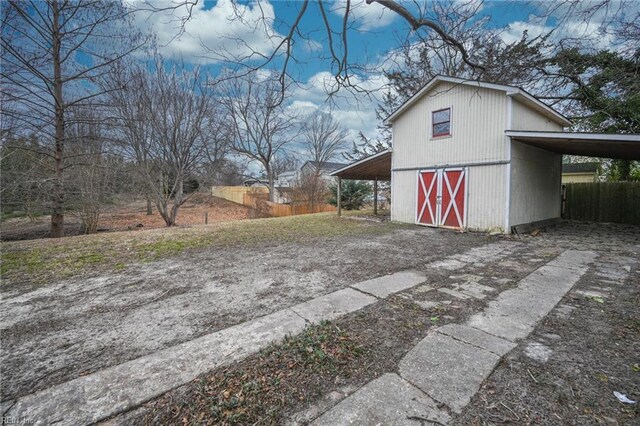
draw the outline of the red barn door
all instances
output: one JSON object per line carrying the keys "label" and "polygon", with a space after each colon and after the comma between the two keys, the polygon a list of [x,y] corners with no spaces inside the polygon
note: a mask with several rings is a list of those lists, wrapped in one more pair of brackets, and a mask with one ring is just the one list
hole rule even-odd
{"label": "red barn door", "polygon": [[463,169],[444,169],[442,176],[442,213],[440,223],[443,226],[457,228],[462,228],[465,226],[466,190],[466,171]]}
{"label": "red barn door", "polygon": [[438,204],[438,176],[439,174],[437,170],[427,170],[418,172],[418,184],[417,223],[433,226],[437,226],[439,213]]}
{"label": "red barn door", "polygon": [[418,181],[417,202],[416,223],[432,226],[441,226],[455,228],[464,228],[466,224],[466,169],[457,168],[455,169],[443,169],[423,170],[418,173]]}

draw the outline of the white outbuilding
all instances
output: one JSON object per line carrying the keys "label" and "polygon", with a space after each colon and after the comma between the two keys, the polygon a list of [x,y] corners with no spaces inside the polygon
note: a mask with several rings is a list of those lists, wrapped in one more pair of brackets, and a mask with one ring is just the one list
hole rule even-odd
{"label": "white outbuilding", "polygon": [[509,232],[517,225],[532,224],[559,218],[561,211],[561,188],[562,154],[571,154],[615,158],[640,159],[640,135],[620,135],[564,132],[572,123],[561,114],[523,90],[517,87],[439,76],[435,78],[385,120],[392,128],[392,149],[342,168],[331,173],[341,179],[391,180],[391,217],[393,221],[443,227]]}

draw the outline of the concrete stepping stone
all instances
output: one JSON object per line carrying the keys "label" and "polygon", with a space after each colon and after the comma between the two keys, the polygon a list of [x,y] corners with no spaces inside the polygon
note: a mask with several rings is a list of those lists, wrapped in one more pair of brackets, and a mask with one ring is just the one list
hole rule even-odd
{"label": "concrete stepping stone", "polygon": [[515,343],[492,335],[485,332],[465,325],[457,324],[448,324],[435,330],[436,332],[447,335],[453,338],[489,351],[499,356],[503,356],[517,346]]}
{"label": "concrete stepping stone", "polygon": [[410,288],[422,283],[426,280],[425,276],[414,271],[401,271],[392,274],[357,283],[351,286],[353,288],[373,295],[380,298],[385,298],[390,295]]}
{"label": "concrete stepping stone", "polygon": [[511,283],[514,280],[507,278],[492,277],[491,279],[497,283],[501,285],[503,285]]}
{"label": "concrete stepping stone", "polygon": [[444,411],[439,409],[436,402],[418,389],[395,374],[385,374],[366,385],[311,423],[315,426],[362,425],[400,425],[415,426],[422,423],[418,419],[423,419],[424,424],[429,424],[427,419],[432,419],[441,424],[447,424],[451,417]]}
{"label": "concrete stepping stone", "polygon": [[307,324],[302,317],[287,309],[244,323],[111,367],[75,379],[20,398],[4,416],[19,419],[33,419],[32,424],[40,425],[55,424],[59,426],[91,424],[120,413],[145,402],[194,379],[199,375],[215,368],[243,358],[274,342],[279,341],[287,335],[301,332]]}
{"label": "concrete stepping stone", "polygon": [[589,290],[577,290],[573,293],[583,296],[587,298],[602,298],[604,299],[608,297],[608,293],[587,289]]}
{"label": "concrete stepping stone", "polygon": [[465,300],[471,298],[472,296],[459,291],[447,288],[439,288],[438,291],[460,299]]}
{"label": "concrete stepping stone", "polygon": [[487,350],[474,346],[440,333],[432,333],[426,337],[407,354],[400,363],[399,370],[401,377],[413,384],[436,400],[445,404],[456,413],[460,412],[478,390],[483,381],[493,370],[500,359],[499,356]]}
{"label": "concrete stepping stone", "polygon": [[486,298],[486,292],[492,292],[496,290],[493,288],[474,283],[470,283],[466,284],[462,284],[457,286],[457,290],[464,294],[468,295],[477,299],[482,299]]}
{"label": "concrete stepping stone", "polygon": [[500,294],[495,300],[491,301],[484,311],[471,317],[466,324],[492,334],[513,341],[526,337],[533,329],[539,320],[545,317],[582,276],[587,270],[586,265],[595,258],[595,253],[571,250],[567,250],[551,262],[543,266],[522,279],[516,288],[507,290]]}
{"label": "concrete stepping stone", "polygon": [[552,354],[553,350],[547,346],[540,342],[532,341],[534,342],[528,342],[524,350],[524,354],[531,359],[537,362],[542,363],[546,363]]}
{"label": "concrete stepping stone", "polygon": [[431,264],[431,268],[450,270],[451,271],[461,269],[467,265],[467,263],[463,262],[453,259],[446,259],[444,260],[435,262]]}
{"label": "concrete stepping stone", "polygon": [[376,298],[355,290],[347,288],[311,300],[294,306],[290,309],[311,323],[317,323],[326,320],[332,320],[348,313],[353,312],[373,303],[378,302]]}
{"label": "concrete stepping stone", "polygon": [[426,293],[431,291],[434,289],[431,285],[425,284],[416,288],[415,291],[417,293]]}
{"label": "concrete stepping stone", "polygon": [[479,293],[488,293],[493,292],[496,290],[492,287],[484,285],[474,282],[466,282],[468,283],[460,284],[459,287],[461,288],[468,291]]}
{"label": "concrete stepping stone", "polygon": [[194,379],[199,375],[252,354],[272,343],[282,340],[285,336],[300,333],[309,322],[315,323],[325,320],[331,320],[379,301],[375,297],[347,288],[297,305],[293,307],[250,321],[117,365],[96,372],[20,398],[6,414],[10,417],[34,419],[35,424],[47,424],[70,425],[91,424],[120,413],[145,402]]}

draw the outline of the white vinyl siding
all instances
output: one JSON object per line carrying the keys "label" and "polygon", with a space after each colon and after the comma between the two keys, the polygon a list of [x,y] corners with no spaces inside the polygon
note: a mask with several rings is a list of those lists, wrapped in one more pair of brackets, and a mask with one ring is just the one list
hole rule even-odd
{"label": "white vinyl siding", "polygon": [[[393,124],[394,141],[393,152],[393,168],[405,168],[506,160],[507,153],[504,132],[506,128],[506,97],[504,92],[500,91],[442,82],[435,87],[395,120]],[[451,136],[432,138],[432,112],[451,107]]]}
{"label": "white vinyl siding", "polygon": [[511,181],[510,189],[511,193],[510,202],[510,226],[528,223],[560,217],[561,203],[560,195],[561,185],[561,155],[517,142],[512,142]]}
{"label": "white vinyl siding", "polygon": [[417,171],[399,171],[392,174],[391,189],[391,220],[406,223],[415,223],[415,219],[417,206]]}
{"label": "white vinyl siding", "polygon": [[[467,189],[467,228],[482,230],[488,229],[495,230],[504,230],[504,209],[506,201],[504,179],[506,172],[506,164],[497,165],[468,167],[466,181]],[[393,173],[392,186],[391,219],[398,222],[415,223],[417,204],[417,171],[398,171]]]}
{"label": "white vinyl siding", "polygon": [[482,166],[469,167],[467,179],[468,191],[468,206],[467,228],[474,230],[504,231],[504,211],[506,203],[505,179],[507,167],[506,163],[498,165]]}
{"label": "white vinyl siding", "polygon": [[563,131],[563,126],[537,111],[533,110],[517,100],[513,99],[512,114],[512,125],[510,130],[526,130],[549,131]]}

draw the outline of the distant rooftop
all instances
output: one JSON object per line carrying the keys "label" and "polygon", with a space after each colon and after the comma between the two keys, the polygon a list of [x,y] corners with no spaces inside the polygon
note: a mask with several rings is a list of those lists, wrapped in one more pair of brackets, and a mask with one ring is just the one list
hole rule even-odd
{"label": "distant rooftop", "polygon": [[329,162],[322,163],[319,167],[318,162],[314,161],[307,161],[302,167],[309,165],[313,166],[322,170],[329,171],[329,172],[337,170],[344,167],[349,165],[345,163]]}
{"label": "distant rooftop", "polygon": [[562,165],[562,173],[597,173],[599,164],[595,162],[590,162],[588,163],[567,163]]}

